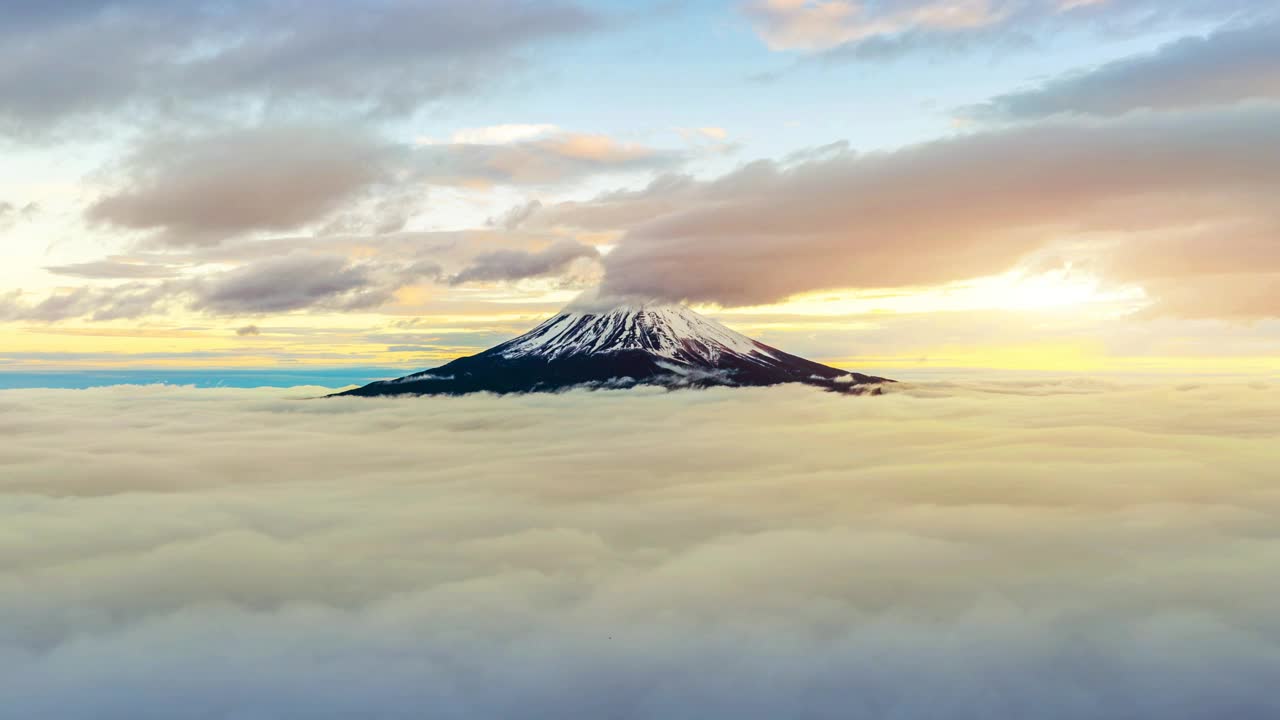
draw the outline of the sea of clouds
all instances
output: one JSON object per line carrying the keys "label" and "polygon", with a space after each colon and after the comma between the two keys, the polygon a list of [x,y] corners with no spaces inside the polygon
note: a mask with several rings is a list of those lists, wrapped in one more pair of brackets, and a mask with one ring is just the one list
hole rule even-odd
{"label": "sea of clouds", "polygon": [[913,718],[1275,718],[1280,706],[1280,388],[1273,384],[1145,384],[1075,381],[902,386],[882,397],[846,397],[802,387],[674,392],[643,390],[495,398],[311,399],[320,389],[207,390],[166,386],[0,391],[0,716],[65,720],[454,718]]}

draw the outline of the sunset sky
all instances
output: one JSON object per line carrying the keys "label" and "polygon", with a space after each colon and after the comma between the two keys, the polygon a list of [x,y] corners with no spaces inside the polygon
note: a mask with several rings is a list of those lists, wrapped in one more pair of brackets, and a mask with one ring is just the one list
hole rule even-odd
{"label": "sunset sky", "polygon": [[1280,4],[1269,0],[798,0],[585,3],[476,0],[463,5],[403,0],[17,1],[0,26],[0,371],[145,369],[420,368],[469,354],[525,331],[584,291],[685,302],[768,344],[841,367],[905,378],[972,370],[1280,375]]}
{"label": "sunset sky", "polygon": [[0,0],[0,717],[48,720],[1168,720],[1280,719],[1280,0]]}

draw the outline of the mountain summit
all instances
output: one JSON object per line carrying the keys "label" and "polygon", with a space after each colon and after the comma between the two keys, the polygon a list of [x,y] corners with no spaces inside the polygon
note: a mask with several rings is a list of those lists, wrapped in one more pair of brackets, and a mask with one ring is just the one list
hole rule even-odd
{"label": "mountain summit", "polygon": [[497,393],[556,391],[577,386],[610,388],[652,384],[670,387],[761,386],[801,382],[844,393],[865,393],[872,385],[893,381],[857,373],[851,373],[789,354],[751,339],[681,305],[640,303],[607,307],[571,306],[525,334],[480,353],[455,360],[440,367],[338,393],[357,396],[459,394],[487,391]]}

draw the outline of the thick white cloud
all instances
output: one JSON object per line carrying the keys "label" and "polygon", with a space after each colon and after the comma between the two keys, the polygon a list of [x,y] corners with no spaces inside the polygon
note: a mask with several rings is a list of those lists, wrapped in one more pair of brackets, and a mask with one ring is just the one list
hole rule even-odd
{"label": "thick white cloud", "polygon": [[6,712],[21,718],[565,718],[992,718],[1274,717],[1280,710],[1272,683],[1280,660],[1280,527],[1274,483],[1280,408],[1274,385],[1131,386],[1079,381],[907,386],[880,398],[848,398],[797,388],[678,393],[642,392],[408,400],[303,400],[317,391],[152,388],[0,392],[0,665]]}

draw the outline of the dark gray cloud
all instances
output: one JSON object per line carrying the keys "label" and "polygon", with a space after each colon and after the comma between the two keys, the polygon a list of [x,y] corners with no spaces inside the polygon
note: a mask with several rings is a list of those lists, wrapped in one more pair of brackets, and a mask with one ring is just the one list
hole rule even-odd
{"label": "dark gray cloud", "polygon": [[[1280,107],[1266,106],[1171,114],[1145,114],[1102,122],[1062,121],[962,135],[889,152],[860,154],[839,145],[792,161],[752,163],[715,180],[696,181],[674,177],[640,191],[608,194],[595,201],[548,207],[535,213],[525,224],[624,230],[632,219],[651,218],[629,227],[617,248],[604,259],[609,294],[644,295],[739,305],[775,301],[800,292],[843,287],[882,287],[937,283],[1001,272],[1065,235],[1112,232],[1137,234],[1142,231],[1202,229],[1198,245],[1241,272],[1253,270],[1259,257],[1249,239],[1261,231],[1275,238],[1280,219],[1271,200],[1280,189],[1280,165],[1271,149],[1280,146]],[[1244,220],[1252,224],[1247,237],[1238,231]]]}
{"label": "dark gray cloud", "polygon": [[109,286],[89,285],[56,292],[31,301],[19,290],[0,297],[0,320],[50,322],[82,317],[96,321],[138,318],[184,307],[213,315],[236,316],[291,312],[303,310],[340,312],[370,309],[391,301],[396,290],[415,282],[434,281],[442,274],[438,265],[425,261],[409,262],[386,260],[353,261],[344,256],[295,252],[287,255],[249,262],[232,269],[157,282],[131,282]]}
{"label": "dark gray cloud", "polygon": [[235,334],[240,337],[251,336],[257,336],[261,334],[260,328],[256,325],[250,324],[236,329]]}
{"label": "dark gray cloud", "polygon": [[470,264],[448,279],[449,284],[456,285],[472,282],[512,281],[529,278],[546,277],[563,273],[574,261],[584,258],[599,258],[599,252],[594,247],[571,240],[561,240],[540,251],[501,250],[479,255]]}
{"label": "dark gray cloud", "polygon": [[1226,104],[1253,99],[1280,99],[1280,21],[1275,20],[1250,26],[1224,28],[1203,37],[1186,37],[1165,45],[1151,54],[1122,59],[1091,70],[1053,79],[1037,88],[1000,95],[986,103],[963,111],[968,116],[984,120],[1018,120],[1064,113],[1116,115],[1142,108],[1163,110]]}
{"label": "dark gray cloud", "polygon": [[[392,301],[397,290],[412,285],[449,282],[451,273],[464,272],[467,282],[492,282],[553,275],[569,270],[583,270],[567,280],[577,286],[586,281],[587,268],[575,266],[574,259],[599,255],[594,248],[548,235],[511,232],[472,231],[409,233],[356,237],[288,237],[240,242],[223,246],[131,255],[125,261],[112,257],[100,261],[49,267],[51,271],[92,280],[157,278],[158,282],[94,283],[47,293],[26,293],[16,290],[0,296],[0,321],[30,320],[49,323],[72,318],[107,319],[136,318],[185,307],[213,315],[252,315],[309,310],[331,312],[366,310]],[[484,306],[457,300],[452,306],[459,312],[479,311]],[[591,265],[592,280],[599,266]]]}
{"label": "dark gray cloud", "polygon": [[25,301],[22,291],[13,291],[0,297],[0,321],[17,321],[55,322],[72,318],[86,317],[94,321],[104,321],[136,318],[162,311],[171,305],[180,303],[183,286],[175,280],[151,284],[138,282],[126,283],[110,287],[95,287],[85,286],[50,294],[35,302]]}
{"label": "dark gray cloud", "polygon": [[547,205],[539,203],[536,207],[524,206],[513,208],[510,212],[520,214],[520,227],[528,229],[541,229],[565,227],[600,232],[617,231],[675,211],[684,203],[695,201],[704,185],[689,174],[665,173],[656,177],[639,190],[623,189],[603,193],[587,201],[568,201]]}
{"label": "dark gray cloud", "polygon": [[378,268],[370,263],[353,263],[343,257],[319,255],[294,254],[248,265],[200,280],[193,285],[194,298],[192,308],[224,315],[258,314],[309,309],[353,310],[373,307],[387,302],[400,284],[382,282]]}
{"label": "dark gray cloud", "polygon": [[126,262],[108,259],[104,260],[45,267],[46,271],[54,274],[85,279],[138,279],[175,277],[182,270],[178,266],[154,263]]}
{"label": "dark gray cloud", "polygon": [[169,289],[190,297],[190,308],[216,315],[255,315],[303,310],[341,312],[372,309],[392,301],[397,290],[411,284],[436,281],[442,272],[438,264],[425,260],[399,261],[391,258],[355,260],[339,255],[294,252],[288,255],[250,262],[236,268],[207,276],[195,278]]}
{"label": "dark gray cloud", "polygon": [[347,129],[279,126],[236,130],[193,137],[170,137],[148,140],[122,163],[120,186],[97,200],[87,212],[88,219],[125,228],[157,231],[166,245],[209,245],[248,231],[292,228],[318,221],[379,183],[394,178],[396,149],[361,133]]}
{"label": "dark gray cloud", "polygon": [[313,227],[319,235],[384,235],[402,231],[411,216],[423,208],[428,184],[560,184],[596,174],[663,169],[684,163],[685,153],[620,142],[605,136],[576,133],[558,133],[539,139],[507,143],[453,143],[415,147],[384,142],[354,127],[258,126],[192,136],[169,136],[147,140],[113,170],[118,185],[96,201],[85,213],[90,221],[154,233],[153,240],[168,246],[215,245],[243,233]]}
{"label": "dark gray cloud", "polygon": [[0,505],[10,509],[0,545],[0,659],[7,715],[62,720],[168,720],[175,717],[304,719],[461,720],[619,717],[623,720],[879,719],[1208,720],[1276,718],[1280,633],[1274,599],[1280,588],[1280,497],[1274,490],[1280,388],[1190,379],[1147,385],[1082,379],[911,385],[882,397],[853,399],[793,387],[677,393],[612,392],[514,397],[307,400],[321,389],[203,390],[165,386],[0,392]]}
{"label": "dark gray cloud", "polygon": [[94,309],[87,301],[88,290],[83,288],[70,293],[53,294],[34,304],[24,302],[21,291],[15,290],[0,296],[0,319],[7,321],[29,320],[42,321],[58,320],[87,313]]}
{"label": "dark gray cloud", "polygon": [[600,25],[595,15],[567,1],[479,0],[462,4],[440,0],[324,0],[302,3],[292,0],[197,0],[175,3],[152,0],[84,0],[68,3],[19,0],[7,4],[0,34],[0,131],[38,133],[69,119],[129,113],[136,119],[139,115],[218,109],[218,104],[238,104],[266,112],[287,114],[295,107],[319,104],[333,113],[407,113],[434,99],[471,90],[519,71],[517,59],[534,43],[586,33]]}

